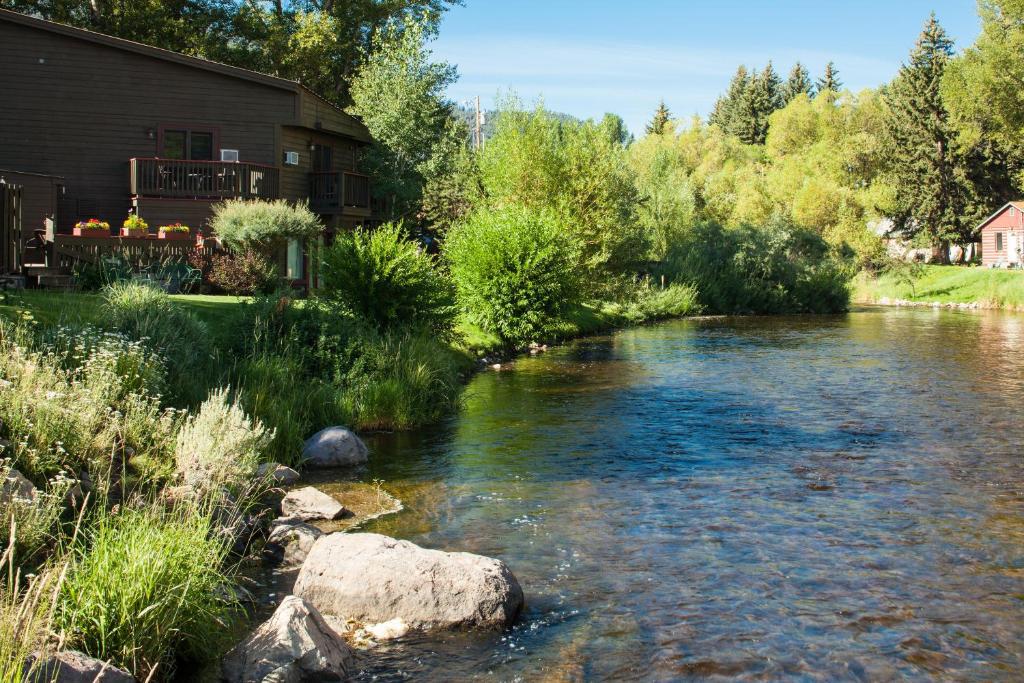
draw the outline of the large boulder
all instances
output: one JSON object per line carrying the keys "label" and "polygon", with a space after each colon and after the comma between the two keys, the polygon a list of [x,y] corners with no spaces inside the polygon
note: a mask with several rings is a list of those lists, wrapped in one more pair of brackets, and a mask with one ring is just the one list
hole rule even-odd
{"label": "large boulder", "polygon": [[362,440],[351,431],[343,427],[336,426],[326,428],[316,433],[306,441],[302,453],[303,462],[306,466],[316,468],[344,467],[365,463],[368,459],[368,449]]}
{"label": "large boulder", "polygon": [[515,577],[502,561],[468,553],[451,553],[422,548],[410,542],[370,533],[347,534],[340,533],[323,536],[313,545],[299,574],[293,591],[331,618],[353,619],[370,625],[398,619],[413,629],[444,629],[505,628],[516,618],[523,604],[523,593]]}
{"label": "large boulder", "polygon": [[256,474],[259,479],[268,479],[276,485],[285,486],[295,483],[300,479],[300,474],[295,470],[289,467],[276,463],[264,463],[259,466]]}
{"label": "large boulder", "polygon": [[320,491],[314,487],[306,487],[287,492],[281,503],[281,510],[285,517],[302,521],[323,520],[335,520],[352,514],[342,504],[332,497]]}
{"label": "large boulder", "polygon": [[351,648],[325,621],[315,608],[296,596],[287,596],[272,616],[225,656],[222,662],[223,679],[229,683],[300,683],[304,681],[342,681],[348,677],[354,666],[354,658]]}
{"label": "large boulder", "polygon": [[27,683],[136,683],[136,679],[129,673],[106,662],[89,657],[80,652],[68,650],[48,655],[33,662],[30,671],[25,679]]}
{"label": "large boulder", "polygon": [[289,567],[297,567],[303,563],[313,545],[323,534],[321,530],[314,526],[296,519],[284,519],[276,521],[271,530],[264,548],[264,556],[271,562]]}
{"label": "large boulder", "polygon": [[34,501],[37,495],[37,489],[29,480],[16,469],[10,469],[0,483],[0,503],[8,504],[13,500],[18,500],[24,502],[29,502]]}

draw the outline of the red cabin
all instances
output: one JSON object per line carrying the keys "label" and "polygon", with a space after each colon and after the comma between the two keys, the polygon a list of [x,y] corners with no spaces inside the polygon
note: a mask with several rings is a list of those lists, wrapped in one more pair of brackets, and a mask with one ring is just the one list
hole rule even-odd
{"label": "red cabin", "polygon": [[978,226],[982,245],[982,264],[987,267],[1021,267],[1024,262],[1024,201],[1010,201]]}

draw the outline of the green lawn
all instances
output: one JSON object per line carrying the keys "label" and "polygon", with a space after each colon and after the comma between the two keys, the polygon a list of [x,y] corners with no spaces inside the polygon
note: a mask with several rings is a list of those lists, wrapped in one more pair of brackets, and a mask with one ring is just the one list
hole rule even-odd
{"label": "green lawn", "polygon": [[[94,293],[74,293],[39,290],[0,292],[0,316],[12,319],[22,317],[26,311],[35,320],[44,325],[59,323],[78,324],[97,324],[102,322],[101,297]],[[225,330],[232,318],[239,311],[239,304],[245,301],[246,297],[198,295],[173,295],[172,300],[193,312],[195,316],[207,324],[215,335]]]}
{"label": "green lawn", "polygon": [[883,298],[898,299],[921,302],[968,303],[976,302],[985,306],[1005,308],[1024,308],[1024,271],[1013,271],[976,267],[927,265],[922,268],[921,275],[912,282],[889,273],[876,277],[861,272],[853,282],[853,300],[858,303],[876,303]]}

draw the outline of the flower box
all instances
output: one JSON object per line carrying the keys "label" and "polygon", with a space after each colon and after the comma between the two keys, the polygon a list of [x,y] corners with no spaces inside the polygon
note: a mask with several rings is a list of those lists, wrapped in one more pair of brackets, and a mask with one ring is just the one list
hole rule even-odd
{"label": "flower box", "polygon": [[70,232],[77,238],[107,238],[111,237],[111,228],[106,228],[105,230],[87,227],[86,228],[78,227],[73,227]]}
{"label": "flower box", "polygon": [[158,239],[175,240],[188,240],[192,238],[191,233],[186,231],[166,230],[160,228],[158,234]]}
{"label": "flower box", "polygon": [[122,227],[120,234],[122,237],[135,238],[142,238],[148,236],[148,229],[137,227],[139,228]]}
{"label": "flower box", "polygon": [[93,218],[87,220],[78,222],[73,228],[73,236],[95,237],[110,236],[110,227],[109,223]]}

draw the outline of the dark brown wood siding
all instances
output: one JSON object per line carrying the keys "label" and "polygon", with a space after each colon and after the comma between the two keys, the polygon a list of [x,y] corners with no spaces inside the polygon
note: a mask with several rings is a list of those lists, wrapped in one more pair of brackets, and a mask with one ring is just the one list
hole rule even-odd
{"label": "dark brown wood siding", "polygon": [[281,197],[291,200],[300,200],[308,197],[310,187],[309,176],[312,170],[312,156],[310,144],[329,145],[332,149],[332,171],[338,172],[347,171],[357,171],[360,144],[352,139],[298,127],[287,126],[282,129],[282,159],[285,152],[290,151],[298,152],[299,162],[298,166],[282,165],[281,170]]}
{"label": "dark brown wood siding", "polygon": [[[192,126],[217,130],[218,148],[239,149],[241,160],[280,166],[280,124],[296,121],[299,111],[299,92],[173,62],[26,25],[0,20],[0,168],[63,176],[66,184],[60,228],[67,229],[76,219],[95,216],[119,225],[130,208],[128,159],[158,156],[157,139],[161,126]],[[26,224],[34,224],[38,217],[26,215]]]}

